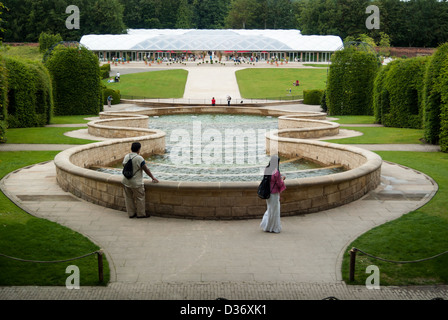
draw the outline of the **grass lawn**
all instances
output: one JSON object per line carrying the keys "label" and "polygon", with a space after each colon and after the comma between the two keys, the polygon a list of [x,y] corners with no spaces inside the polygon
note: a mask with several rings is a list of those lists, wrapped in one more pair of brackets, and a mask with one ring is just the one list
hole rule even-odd
{"label": "grass lawn", "polygon": [[42,61],[43,57],[43,53],[40,53],[39,48],[38,46],[29,46],[23,45],[25,46],[9,46],[3,47],[0,51],[1,54],[8,57],[14,57],[22,59],[26,59]]}
{"label": "grass lawn", "polygon": [[71,116],[53,116],[51,119],[51,124],[81,124],[90,122],[90,120],[86,120],[85,118],[98,117],[98,115],[73,115]]}
{"label": "grass lawn", "polygon": [[[316,89],[325,89],[327,76],[327,70],[323,69],[293,69],[257,68],[252,69],[246,69],[237,71],[236,76],[242,98],[249,99],[286,99],[292,96],[303,96],[303,90]],[[300,87],[294,87],[292,83],[299,79]],[[290,88],[292,93],[288,93]]]}
{"label": "grass lawn", "polygon": [[375,117],[373,116],[365,116],[362,115],[358,116],[327,116],[331,118],[336,118],[339,120],[331,120],[334,122],[338,123],[342,125],[351,124],[374,124],[375,122]]}
{"label": "grass lawn", "polygon": [[109,88],[116,90],[120,90],[122,96],[129,98],[133,97],[138,99],[139,97],[152,98],[183,98],[188,72],[188,71],[180,69],[175,70],[155,71],[140,73],[121,75],[119,83],[107,83],[107,79],[103,80],[103,83]]}
{"label": "grass lawn", "polygon": [[318,64],[306,63],[302,65],[304,66],[313,67],[324,68],[328,68],[329,66],[329,64]]}
{"label": "grass lawn", "polygon": [[372,265],[378,266],[380,271],[380,285],[417,285],[448,284],[448,253],[435,259],[419,263],[399,264],[380,261],[358,253],[356,263],[355,282],[349,283],[349,259],[348,250],[354,247],[378,257],[396,261],[411,261],[430,257],[448,250],[448,214],[446,209],[448,205],[448,154],[442,153],[408,152],[388,152],[377,152],[383,159],[404,165],[425,173],[433,178],[439,186],[438,192],[430,202],[421,208],[405,215],[400,218],[377,227],[362,235],[349,245],[343,261],[342,270],[343,280],[350,284],[364,285],[367,277],[371,274],[365,274],[367,266]]}
{"label": "grass lawn", "polygon": [[[0,253],[10,256],[30,260],[48,261],[61,260],[77,257],[100,249],[88,239],[80,234],[56,223],[34,217],[25,212],[9,200],[4,194],[0,192],[0,225],[2,232],[0,232]],[[61,263],[35,263],[16,261],[0,256],[0,285],[29,285],[52,286],[63,286],[69,274],[64,272],[69,265],[77,265],[80,271],[80,286],[99,285],[98,274],[98,266],[96,254],[82,259]],[[22,151],[18,152],[0,152],[0,179],[8,173],[22,167],[53,159],[58,152],[52,151],[35,151],[29,152]],[[103,259],[104,267],[104,285],[109,281],[110,275],[107,259]]]}
{"label": "grass lawn", "polygon": [[327,142],[346,144],[423,144],[419,139],[423,138],[424,135],[423,130],[419,129],[396,128],[384,127],[347,127],[345,126],[341,129],[345,129],[359,131],[364,135],[355,137],[340,139],[331,140],[327,140]]}
{"label": "grass lawn", "polygon": [[85,129],[85,127],[69,127],[71,128],[63,127],[35,127],[31,128],[20,128],[8,129],[6,133],[7,143],[12,144],[42,144],[40,143],[49,144],[83,144],[95,142],[95,141],[80,139],[69,137],[64,135],[65,132],[81,129]]}

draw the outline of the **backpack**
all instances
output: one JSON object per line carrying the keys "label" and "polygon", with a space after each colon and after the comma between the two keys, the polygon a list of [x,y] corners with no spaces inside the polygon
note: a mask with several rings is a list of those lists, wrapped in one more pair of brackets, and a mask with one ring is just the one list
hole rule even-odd
{"label": "backpack", "polygon": [[257,193],[260,199],[269,199],[270,197],[271,192],[270,185],[271,175],[264,175],[262,180],[260,184],[259,185]]}
{"label": "backpack", "polygon": [[133,164],[132,162],[133,158],[130,158],[125,165],[122,172],[124,176],[128,179],[131,179],[134,175],[133,168]]}

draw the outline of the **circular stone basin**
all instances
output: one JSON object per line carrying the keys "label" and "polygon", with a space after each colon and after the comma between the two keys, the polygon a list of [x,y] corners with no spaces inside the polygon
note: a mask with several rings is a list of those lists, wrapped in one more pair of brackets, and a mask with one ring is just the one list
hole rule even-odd
{"label": "circular stone basin", "polygon": [[[270,156],[266,155],[266,134],[270,131],[277,129],[278,121],[276,117],[264,116],[213,114],[190,114],[186,115],[151,116],[149,120],[149,128],[163,130],[166,134],[165,145],[166,143],[165,155],[153,155],[146,158],[147,163],[153,173],[159,180],[174,181],[195,181],[210,182],[214,181],[227,182],[260,181],[265,167],[269,163]],[[288,179],[293,179],[337,173],[343,171],[343,166],[333,166],[326,168],[320,164],[303,158],[290,159],[281,157],[281,172]],[[120,162],[116,168],[92,168],[99,171],[114,174],[121,174],[122,166]]]}
{"label": "circular stone basin", "polygon": [[[125,207],[121,175],[90,170],[94,167],[108,167],[120,162],[129,151],[131,143],[137,141],[142,143],[142,154],[150,163],[152,169],[155,162],[161,162],[159,168],[154,167],[154,171],[173,170],[164,162],[168,153],[175,166],[174,172],[168,171],[167,176],[177,174],[176,181],[163,180],[155,185],[148,179],[144,179],[147,213],[158,216],[209,219],[241,219],[262,217],[266,209],[266,201],[258,198],[257,191],[262,169],[267,165],[268,155],[258,152],[265,149],[267,154],[278,153],[284,162],[281,166],[282,172],[319,170],[312,169],[299,170],[304,162],[336,168],[345,168],[340,171],[318,176],[298,177],[288,173],[289,177],[285,182],[287,188],[282,195],[281,215],[285,216],[316,212],[346,204],[361,197],[378,186],[380,182],[382,160],[377,154],[355,147],[302,139],[291,133],[298,128],[275,129],[276,117],[288,115],[298,117],[297,113],[264,108],[248,107],[229,108],[223,107],[185,107],[148,109],[137,112],[101,113],[101,120],[88,123],[89,133],[116,139],[70,148],[57,155],[55,161],[58,183],[64,190],[84,199],[103,206],[125,211]],[[245,145],[247,152],[237,157],[236,144],[233,146],[233,162],[226,163],[226,131],[220,133],[197,119],[200,114],[217,114],[262,116],[264,124],[256,130],[256,141],[247,138]],[[193,126],[192,132],[173,124],[171,133],[167,133],[169,125],[160,123],[157,128],[157,121],[165,121],[165,115],[187,114],[190,119],[196,119],[201,125],[201,131]],[[205,177],[238,175],[235,180],[208,181],[191,181],[189,177],[202,175],[193,169],[200,164],[206,171]],[[240,123],[238,128],[229,129],[230,134],[240,130],[244,133],[249,130],[246,126],[248,118]],[[302,113],[305,120],[323,119],[325,114]],[[224,172],[218,171],[215,159],[220,159]],[[218,119],[225,125],[232,122],[218,115]],[[225,151],[220,153],[216,146],[220,147]],[[186,168],[184,173],[179,168]],[[258,174],[258,179],[251,180]],[[305,129],[300,125],[299,130]]]}

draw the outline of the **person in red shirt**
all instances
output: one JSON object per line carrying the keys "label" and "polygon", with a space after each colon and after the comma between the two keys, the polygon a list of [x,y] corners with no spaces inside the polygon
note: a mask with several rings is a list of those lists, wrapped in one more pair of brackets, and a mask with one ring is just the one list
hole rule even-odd
{"label": "person in red shirt", "polygon": [[263,231],[269,232],[280,233],[282,228],[280,217],[280,193],[284,191],[286,188],[284,181],[286,176],[281,175],[279,169],[280,159],[277,155],[272,156],[270,161],[264,172],[265,175],[270,175],[271,177],[270,185],[271,189],[271,193],[269,199],[266,200],[267,204],[267,209],[261,221],[260,226]]}
{"label": "person in red shirt", "polygon": [[215,106],[216,101],[214,97],[212,99],[212,106]]}

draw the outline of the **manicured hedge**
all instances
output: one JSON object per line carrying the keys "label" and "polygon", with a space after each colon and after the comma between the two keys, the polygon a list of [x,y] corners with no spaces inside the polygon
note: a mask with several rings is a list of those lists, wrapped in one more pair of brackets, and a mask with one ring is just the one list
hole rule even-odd
{"label": "manicured hedge", "polygon": [[0,54],[0,143],[5,143],[6,141],[7,117],[7,71],[3,57]]}
{"label": "manicured hedge", "polygon": [[442,152],[448,152],[448,56],[446,56],[442,64],[442,69],[441,67],[439,81],[436,86],[436,90],[440,93],[441,98],[440,113],[440,124],[439,143]]}
{"label": "manicured hedge", "polygon": [[53,50],[46,63],[52,77],[54,94],[54,115],[71,115],[98,114],[103,109],[102,100],[102,93],[100,81],[100,69],[98,59],[95,54],[83,47],[68,47],[60,45],[53,49]]}
{"label": "manicured hedge", "polygon": [[328,110],[326,99],[326,91],[324,90],[321,100],[320,104],[322,111],[323,112],[327,112]]}
{"label": "manicured hedge", "polygon": [[446,77],[446,70],[444,70],[448,57],[448,42],[438,47],[427,67],[424,83],[423,98],[424,109],[423,114],[425,139],[428,143],[435,144],[439,143],[439,141],[441,134],[441,124],[442,114],[441,116],[442,95],[445,95],[448,88],[440,85],[443,81],[441,79]]}
{"label": "manicured hedge", "polygon": [[389,113],[390,108],[389,93],[386,88],[385,83],[386,77],[390,68],[394,64],[391,61],[390,63],[380,68],[375,79],[374,84],[373,100],[374,110],[375,122],[380,124],[383,123],[383,119],[384,115]]}
{"label": "manicured hedge", "polygon": [[120,90],[115,90],[108,88],[104,88],[103,91],[103,97],[102,102],[103,100],[103,105],[107,105],[107,98],[108,96],[112,96],[112,105],[119,104],[120,102],[121,97]]}
{"label": "manicured hedge", "polygon": [[110,71],[111,69],[110,64],[102,64],[104,65],[100,66],[101,79],[106,79],[110,77]]}
{"label": "manicured hedge", "polygon": [[411,128],[419,129],[422,128],[422,122],[423,84],[428,58],[424,57],[418,57],[410,59],[401,59],[395,60],[384,67],[378,73],[375,81],[374,98],[374,111],[376,121],[390,127]]}
{"label": "manicured hedge", "polygon": [[373,115],[373,87],[376,74],[379,67],[379,63],[375,54],[357,49],[353,47],[349,47],[343,50],[335,52],[332,56],[332,64],[330,65],[326,93],[326,100],[328,108],[329,115]]}
{"label": "manicured hedge", "polygon": [[8,71],[8,106],[7,108],[8,112],[7,119],[8,127],[13,128],[32,127],[43,126],[50,123],[53,108],[52,87],[50,76],[48,71],[42,63],[35,61],[28,61],[11,58],[5,58],[6,68]]}
{"label": "manicured hedge", "polygon": [[43,31],[40,35],[38,40],[39,44],[39,49],[41,53],[43,53],[59,42],[63,41],[62,36],[61,38],[60,34],[56,34],[56,35],[44,32]]}
{"label": "manicured hedge", "polygon": [[304,98],[303,102],[304,104],[315,105],[320,105],[321,103],[322,97],[324,93],[324,90],[314,89],[316,90],[304,90],[303,93]]}

